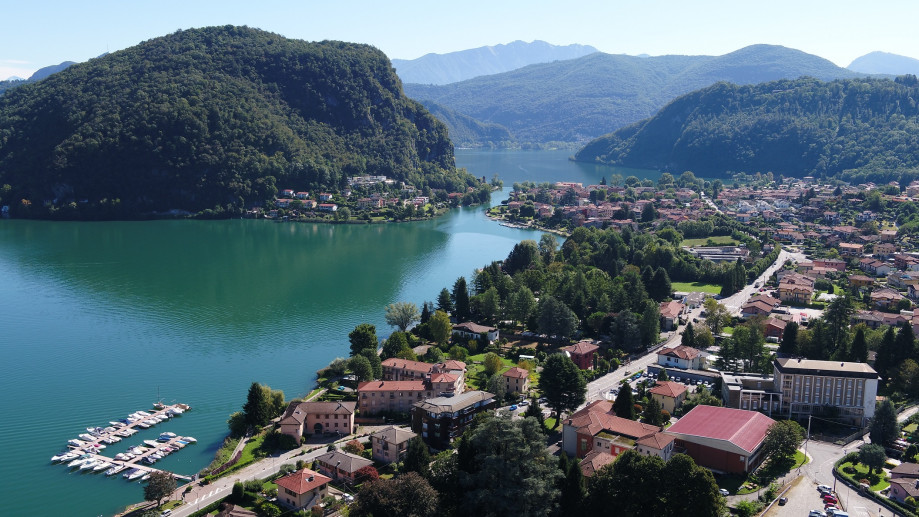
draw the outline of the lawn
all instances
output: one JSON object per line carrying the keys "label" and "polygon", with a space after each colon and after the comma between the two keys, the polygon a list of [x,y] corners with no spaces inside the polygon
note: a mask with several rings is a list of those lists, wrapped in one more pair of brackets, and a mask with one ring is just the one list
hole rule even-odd
{"label": "lawn", "polygon": [[806,456],[801,450],[795,452],[793,464],[789,466],[783,465],[773,465],[771,461],[765,464],[755,475],[751,475],[746,478],[738,476],[730,476],[729,484],[736,487],[734,491],[724,485],[723,488],[727,488],[733,494],[741,495],[755,492],[762,488],[768,487],[771,482],[783,476],[789,472],[803,465],[808,461]]}
{"label": "lawn", "polygon": [[877,482],[871,485],[870,489],[873,491],[877,491],[882,490],[890,486],[888,479],[883,475],[873,474],[869,476],[868,472],[869,468],[865,465],[861,464],[854,466],[856,474],[853,475],[846,473],[844,469],[853,466],[851,462],[845,462],[838,467],[837,472],[849,479],[858,484],[859,480],[862,479],[877,480]]}
{"label": "lawn", "polygon": [[726,326],[722,328],[722,333],[730,335],[732,335],[734,331],[734,328],[729,326]]}
{"label": "lawn", "polygon": [[728,236],[712,236],[714,237],[709,237],[690,239],[683,239],[680,244],[682,246],[687,246],[691,247],[698,246],[707,246],[709,240],[713,241],[714,245],[719,246],[728,246],[740,244],[738,243],[740,242]]}
{"label": "lawn", "polygon": [[[467,372],[466,381],[473,389],[483,389],[487,381],[484,374],[484,367],[483,362],[486,354],[476,354],[478,355],[469,356],[466,361],[467,365]],[[517,365],[508,359],[502,357],[502,368],[497,372],[500,374]]]}
{"label": "lawn", "polygon": [[553,427],[555,426],[557,418],[553,417],[549,417],[544,419],[544,426],[547,431],[553,431]]}
{"label": "lawn", "polygon": [[671,282],[671,286],[674,291],[681,292],[701,292],[713,294],[720,294],[721,290],[721,286],[719,285],[699,282]]}

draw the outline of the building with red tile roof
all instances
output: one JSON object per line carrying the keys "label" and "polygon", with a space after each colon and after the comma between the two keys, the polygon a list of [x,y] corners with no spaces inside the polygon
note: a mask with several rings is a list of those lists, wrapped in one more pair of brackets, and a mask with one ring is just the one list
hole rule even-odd
{"label": "building with red tile roof", "polygon": [[669,460],[674,451],[675,445],[675,437],[667,432],[662,432],[642,438],[636,442],[636,450],[639,454],[647,456],[654,455],[662,458],[665,462]]}
{"label": "building with red tile roof", "polygon": [[678,407],[679,408],[685,400],[687,395],[687,387],[680,383],[672,381],[657,381],[657,385],[649,390],[650,395],[661,404],[663,410],[665,410],[672,415]]}
{"label": "building with red tile roof", "polygon": [[677,301],[670,301],[668,302],[661,302],[659,308],[661,323],[661,331],[667,331],[672,330],[686,306],[682,303]]}
{"label": "building with red tile roof", "polygon": [[698,405],[666,431],[675,436],[676,446],[684,449],[698,464],[715,471],[730,473],[747,473],[755,469],[765,458],[761,453],[763,443],[768,429],[776,421],[758,412],[720,407]]}
{"label": "building with red tile roof", "polygon": [[569,455],[584,458],[591,450],[599,450],[615,456],[626,450],[634,448],[637,440],[652,435],[662,430],[658,427],[623,418],[618,417],[612,409],[612,403],[605,400],[599,400],[590,403],[585,407],[573,414],[563,422],[563,451]]}
{"label": "building with red tile roof", "polygon": [[278,487],[278,493],[277,500],[286,506],[296,509],[309,509],[320,502],[328,493],[328,485],[332,480],[328,477],[308,469],[301,469],[274,481]]}
{"label": "building with red tile roof", "polygon": [[513,367],[502,374],[502,378],[505,380],[507,393],[512,393],[523,394],[527,392],[529,388],[529,371],[519,367]]}
{"label": "building with red tile roof", "polygon": [[561,348],[561,350],[568,355],[575,364],[582,370],[589,370],[593,369],[593,357],[595,353],[599,351],[600,347],[588,341],[581,341],[573,345]]}
{"label": "building with red tile roof", "polygon": [[685,369],[700,369],[701,365],[701,352],[694,348],[682,345],[670,348],[663,348],[657,352],[657,363],[665,367],[671,367]]}
{"label": "building with red tile roof", "polygon": [[604,452],[595,450],[589,453],[580,461],[579,466],[584,477],[591,477],[598,471],[605,466],[614,462],[617,457]]}

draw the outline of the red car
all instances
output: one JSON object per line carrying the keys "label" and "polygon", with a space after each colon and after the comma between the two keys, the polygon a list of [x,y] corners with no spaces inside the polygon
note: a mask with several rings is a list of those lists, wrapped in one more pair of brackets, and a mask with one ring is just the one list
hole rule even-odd
{"label": "red car", "polygon": [[823,495],[823,499],[825,503],[834,503],[834,504],[838,502],[838,500],[834,495],[830,494]]}

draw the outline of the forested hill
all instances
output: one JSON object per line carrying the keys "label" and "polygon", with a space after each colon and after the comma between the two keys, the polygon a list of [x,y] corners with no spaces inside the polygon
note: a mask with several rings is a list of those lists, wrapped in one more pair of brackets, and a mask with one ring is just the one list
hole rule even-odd
{"label": "forested hill", "polygon": [[856,73],[836,66],[828,60],[793,49],[771,45],[754,45],[720,56],[672,56],[642,57],[596,53],[576,59],[533,65],[509,72],[481,77],[443,86],[405,84],[407,95],[423,102],[434,102],[485,123],[498,124],[508,129],[513,139],[522,144],[560,142],[580,144],[650,116],[676,97],[721,81],[744,84],[806,76],[827,80],[857,77]]}
{"label": "forested hill", "polygon": [[405,95],[386,55],[371,46],[330,41],[309,43],[250,28],[227,26],[181,31],[71,67],[37,83],[21,86],[0,97],[0,180],[2,201],[18,216],[43,217],[47,211],[78,212],[74,217],[124,218],[175,209],[193,212],[209,209],[230,215],[275,195],[279,188],[340,191],[350,175],[384,175],[419,186],[463,191],[476,180],[456,167],[446,127]]}
{"label": "forested hill", "polygon": [[908,75],[893,79],[856,79],[825,82],[814,79],[785,80],[749,86],[720,83],[676,99],[651,118],[592,141],[576,155],[576,160],[680,172],[691,170],[698,175],[719,176],[731,172],[770,172],[798,177],[808,175],[840,176],[851,181],[899,179],[904,172],[911,176],[919,171],[919,79]]}

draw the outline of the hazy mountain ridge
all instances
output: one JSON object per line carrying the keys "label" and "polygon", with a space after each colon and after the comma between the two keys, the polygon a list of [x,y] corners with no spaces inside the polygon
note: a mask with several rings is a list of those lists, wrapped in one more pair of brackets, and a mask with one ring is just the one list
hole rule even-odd
{"label": "hazy mountain ridge", "polygon": [[915,175],[919,170],[919,86],[916,76],[904,76],[896,79],[854,79],[826,82],[811,78],[788,80],[742,86],[722,82],[677,98],[652,117],[592,141],[575,155],[579,161],[658,169],[678,173],[688,170],[707,176],[720,176],[732,172],[770,172],[792,176],[817,175],[840,175],[849,179],[896,179],[904,172]]}
{"label": "hazy mountain ridge", "polygon": [[404,84],[406,94],[423,102],[434,102],[483,122],[498,124],[508,129],[515,141],[522,143],[568,142],[580,143],[651,116],[667,103],[678,96],[720,81],[743,84],[808,76],[826,80],[856,77],[860,74],[839,67],[825,59],[796,50],[774,45],[753,45],[722,56],[670,56],[642,57],[596,53],[572,60],[532,65],[512,71],[446,85]]}
{"label": "hazy mountain ridge", "polygon": [[480,76],[506,72],[532,64],[572,59],[597,52],[594,47],[575,44],[563,46],[553,45],[539,39],[529,43],[518,40],[510,43],[465,50],[443,54],[428,54],[413,60],[393,59],[393,65],[404,83],[435,84],[439,85],[453,83]]}
{"label": "hazy mountain ridge", "polygon": [[63,70],[76,63],[72,61],[65,61],[57,65],[52,65],[41,68],[35,72],[27,79],[21,79],[19,80],[11,79],[0,81],[0,95],[12,88],[35,82],[45,78],[53,74]]}
{"label": "hazy mountain ridge", "polygon": [[856,72],[868,74],[903,75],[908,74],[919,75],[919,59],[909,57],[885,52],[875,51],[860,57],[852,61],[847,68]]}

